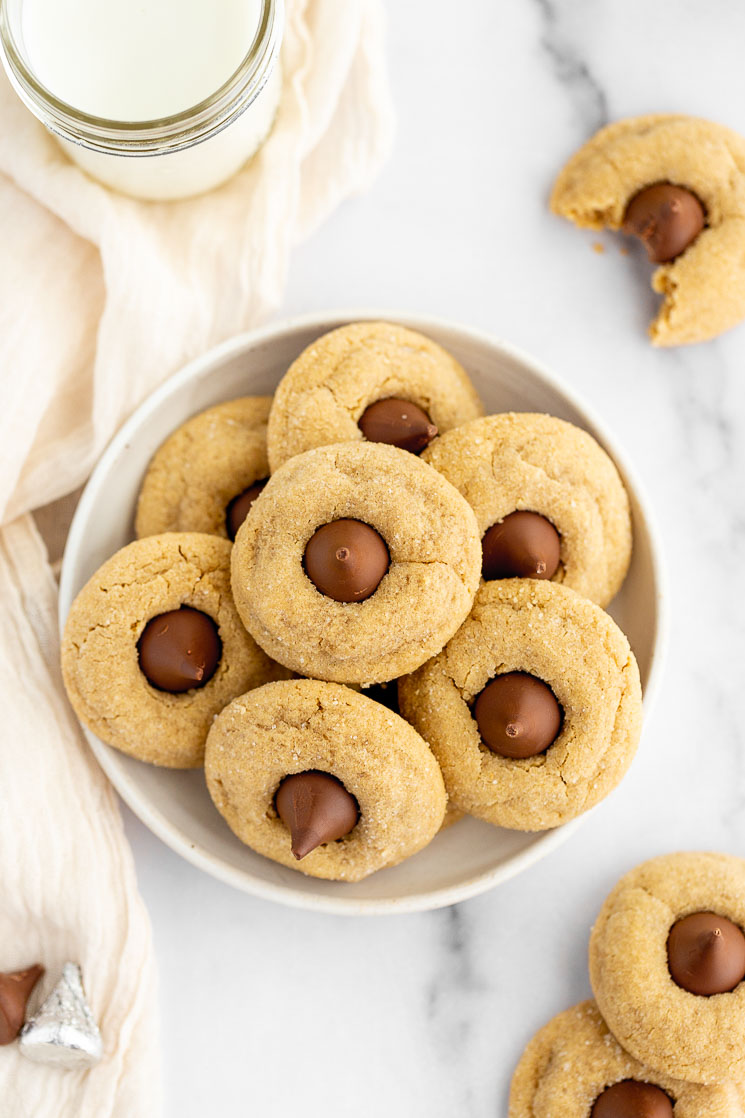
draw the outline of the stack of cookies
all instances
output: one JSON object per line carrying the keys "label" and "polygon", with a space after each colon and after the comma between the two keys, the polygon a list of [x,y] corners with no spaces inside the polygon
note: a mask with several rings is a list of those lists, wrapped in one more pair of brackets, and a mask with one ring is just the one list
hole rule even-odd
{"label": "stack of cookies", "polygon": [[646,862],[623,877],[605,901],[591,934],[589,956],[590,978],[595,998],[558,1015],[531,1040],[515,1071],[510,1096],[509,1118],[742,1118],[745,1095],[745,909],[745,860],[725,855],[696,853],[666,855]]}
{"label": "stack of cookies", "polygon": [[487,416],[467,375],[451,355],[423,335],[385,322],[345,325],[318,339],[289,368],[272,399],[250,397],[219,405],[190,419],[158,449],[143,481],[136,517],[136,539],[102,566],[80,592],[70,611],[63,641],[62,674],[78,717],[102,740],[143,761],[169,767],[204,767],[210,796],[233,831],[257,852],[313,876],[353,882],[418,851],[462,811],[501,826],[530,832],[554,827],[591,808],[621,780],[635,752],[642,722],[639,672],[627,640],[604,609],[622,584],[630,562],[632,539],[628,497],[613,462],[586,432],[549,415],[511,413]]}

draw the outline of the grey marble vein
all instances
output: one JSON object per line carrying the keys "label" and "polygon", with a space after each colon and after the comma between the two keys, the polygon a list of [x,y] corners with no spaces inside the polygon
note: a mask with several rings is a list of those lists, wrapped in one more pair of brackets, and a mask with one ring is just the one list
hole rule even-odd
{"label": "grey marble vein", "polygon": [[609,118],[607,94],[587,61],[582,55],[579,47],[568,34],[562,16],[561,5],[554,0],[531,0],[539,12],[543,30],[540,39],[540,45],[550,60],[557,80],[566,89],[581,123],[589,135],[607,123]]}
{"label": "grey marble vein", "polygon": [[457,1100],[459,1114],[466,1118],[480,1118],[484,1111],[478,1109],[481,1099],[471,1078],[480,1044],[478,1035],[485,1027],[485,1014],[489,984],[484,973],[484,960],[478,958],[469,914],[474,910],[469,906],[450,907],[436,916],[440,937],[440,949],[434,960],[433,974],[426,993],[428,1035],[438,1060],[450,1083],[453,1097]]}

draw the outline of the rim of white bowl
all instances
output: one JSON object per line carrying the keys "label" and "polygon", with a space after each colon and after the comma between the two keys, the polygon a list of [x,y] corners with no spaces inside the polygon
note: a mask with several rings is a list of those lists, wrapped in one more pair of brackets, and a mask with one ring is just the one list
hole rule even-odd
{"label": "rim of white bowl", "polygon": [[[656,610],[652,660],[644,693],[645,725],[657,694],[667,649],[669,619],[667,581],[659,530],[645,489],[624,451],[592,406],[540,361],[518,347],[489,332],[436,315],[365,308],[352,308],[309,313],[285,318],[225,340],[188,363],[145,398],[115,434],[97,462],[84,488],[69,530],[61,567],[58,620],[61,635],[73,597],[72,568],[74,559],[82,550],[89,511],[109,464],[137,433],[144,416],[210,366],[220,365],[248,350],[297,330],[318,329],[319,334],[348,321],[389,321],[426,333],[430,330],[449,330],[502,353],[524,366],[568,401],[600,437],[634,493],[649,537],[656,596]],[[252,876],[249,871],[229,866],[195,842],[145,799],[134,782],[116,766],[114,750],[82,727],[94,755],[122,799],[145,826],[176,853],[211,876],[242,891],[295,908],[352,916],[419,912],[446,907],[477,896],[514,877],[562,845],[599,806],[565,824],[540,835],[528,848],[510,857],[506,863],[474,875],[455,885],[415,892],[403,898],[360,898],[303,893],[288,885],[268,883]]]}

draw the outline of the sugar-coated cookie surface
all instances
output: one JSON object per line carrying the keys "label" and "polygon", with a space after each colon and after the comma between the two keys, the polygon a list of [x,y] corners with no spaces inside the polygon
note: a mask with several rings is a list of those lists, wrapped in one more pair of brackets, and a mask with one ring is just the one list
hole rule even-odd
{"label": "sugar-coated cookie surface", "polygon": [[138,538],[170,531],[205,532],[227,538],[226,509],[230,502],[251,485],[268,477],[269,471],[266,442],[266,428],[272,397],[244,397],[218,405],[196,415],[174,431],[153,456],[145,476],[138,501],[135,526]]}
{"label": "sugar-coated cookie surface", "polygon": [[[559,583],[511,579],[482,584],[470,615],[441,653],[398,684],[401,714],[423,735],[440,763],[451,803],[457,808],[499,826],[526,831],[541,830],[560,825],[593,807],[619,783],[634,757],[641,729],[642,707],[638,667],[627,640],[610,617],[597,606]],[[564,711],[559,735],[545,753],[517,761],[494,753],[483,744],[472,709],[473,701],[496,675],[523,671],[548,685]]]}
{"label": "sugar-coated cookie surface", "polygon": [[741,1118],[742,1112],[734,1085],[704,1086],[685,1082],[653,1070],[632,1057],[618,1044],[605,1023],[594,1002],[586,1001],[556,1016],[533,1037],[516,1067],[511,1086],[508,1118],[589,1118],[596,1099],[607,1088],[628,1079],[655,1086],[667,1094],[673,1105],[673,1118]]}
{"label": "sugar-coated cookie surface", "polygon": [[650,326],[652,342],[662,347],[709,340],[745,319],[745,139],[730,129],[705,119],[673,114],[653,114],[619,121],[600,130],[569,160],[556,179],[551,198],[551,210],[583,227],[621,229],[628,202],[644,187],[665,181],[692,190],[706,210],[706,227],[680,256],[654,270],[652,288],[664,297],[658,316]]}
{"label": "sugar-coated cookie surface", "polygon": [[[274,474],[236,537],[232,558],[232,590],[239,614],[251,634],[270,656],[301,674],[339,682],[372,683],[390,680],[414,669],[441,649],[468,614],[479,580],[482,553],[474,514],[465,500],[441,474],[408,452],[382,444],[350,442],[316,449],[293,457]],[[307,575],[303,561],[308,543],[319,527],[345,518],[363,522],[380,534],[390,554],[390,567],[374,593],[364,601],[336,602],[320,591]]]}
{"label": "sugar-coated cookie surface", "polygon": [[[115,554],[91,578],[77,596],[68,615],[62,642],[62,671],[69,699],[79,719],[103,741],[138,759],[166,767],[191,768],[202,765],[206,736],[214,716],[234,697],[267,681],[286,678],[288,672],[266,656],[245,630],[234,607],[230,591],[230,543],[215,536],[193,533],[170,533],[133,542]],[[140,667],[137,644],[148,622],[158,615],[187,606],[207,614],[216,624],[223,651],[215,674],[205,686],[176,695],[152,687]]]}
{"label": "sugar-coated cookie surface", "polygon": [[699,1083],[745,1082],[745,981],[733,990],[707,997],[694,994],[676,984],[668,967],[667,943],[672,927],[681,918],[696,912],[711,912],[733,921],[741,929],[745,929],[745,860],[723,854],[707,853],[681,853],[652,858],[624,876],[606,899],[592,931],[589,954],[590,978],[599,1009],[619,1042],[638,1059],[664,1073]]}
{"label": "sugar-coated cookie surface", "polygon": [[[216,806],[236,835],[260,854],[311,876],[350,882],[360,880],[379,869],[396,864],[423,848],[441,828],[446,807],[446,796],[440,770],[425,742],[403,719],[381,705],[344,686],[312,680],[297,680],[267,685],[235,700],[216,718],[207,740],[205,771],[208,787]],[[345,838],[318,847],[298,862],[291,852],[290,834],[273,807],[277,791],[285,776],[315,770],[335,776],[359,804],[359,822]]]}
{"label": "sugar-coated cookie surface", "polygon": [[358,422],[368,406],[384,398],[399,397],[419,405],[441,432],[483,414],[481,403],[463,368],[450,354],[421,333],[387,322],[363,322],[343,326],[318,338],[296,359],[277,387],[268,427],[269,460],[273,471],[293,456],[316,447],[349,440],[360,441],[364,438]]}
{"label": "sugar-coated cookie surface", "polygon": [[628,570],[632,545],[632,531],[628,497],[614,463],[591,435],[572,424],[549,415],[529,413],[503,413],[478,419],[438,437],[421,457],[448,478],[474,509],[481,537],[493,525],[516,510],[529,510],[549,519],[561,536],[560,566],[553,578],[605,607],[619,589]]}

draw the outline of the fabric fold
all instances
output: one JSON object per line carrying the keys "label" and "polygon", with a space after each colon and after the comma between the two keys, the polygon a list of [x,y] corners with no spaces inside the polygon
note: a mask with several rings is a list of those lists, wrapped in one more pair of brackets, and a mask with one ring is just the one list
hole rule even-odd
{"label": "fabric fold", "polygon": [[139,202],[105,189],[76,167],[17,98],[4,75],[0,76],[0,183],[5,221],[14,226],[9,247],[14,265],[0,281],[0,323],[15,340],[5,351],[4,369],[12,371],[11,408],[0,415],[0,441],[5,469],[0,471],[0,516],[11,519],[80,485],[111,436],[140,400],[183,364],[212,345],[265,320],[279,305],[285,285],[290,251],[346,197],[368,187],[391,148],[393,115],[383,61],[381,0],[290,0],[282,56],[284,79],[282,103],[271,135],[257,155],[230,181],[208,195],[175,203]]}
{"label": "fabric fold", "polygon": [[78,724],[64,697],[58,660],[57,591],[42,541],[29,515],[0,529],[0,673],[4,690],[4,741],[0,756],[0,785],[3,789],[0,838],[3,885],[0,924],[4,969],[12,970],[41,961],[47,970],[32,996],[37,1004],[54,985],[66,960],[81,963],[89,1001],[101,1027],[105,1049],[103,1062],[88,1071],[65,1072],[26,1061],[15,1044],[0,1051],[1,1112],[13,1118],[42,1118],[45,1114],[91,1118],[157,1115],[160,1111],[160,1080],[155,971],[148,918],[137,889],[133,859],[124,833],[115,795],[84,741]]}

